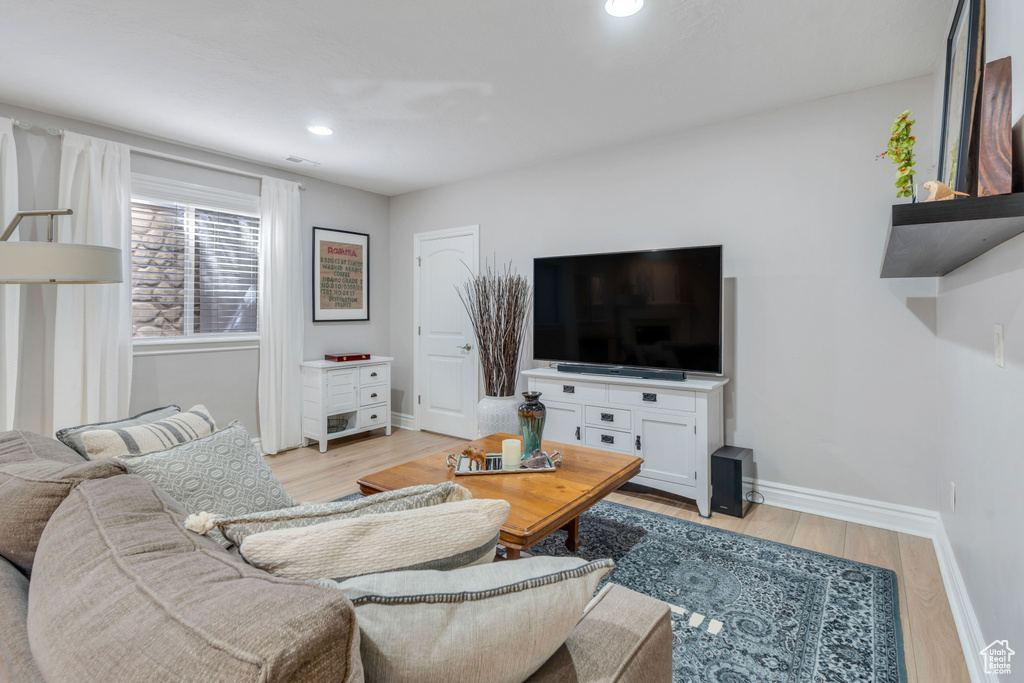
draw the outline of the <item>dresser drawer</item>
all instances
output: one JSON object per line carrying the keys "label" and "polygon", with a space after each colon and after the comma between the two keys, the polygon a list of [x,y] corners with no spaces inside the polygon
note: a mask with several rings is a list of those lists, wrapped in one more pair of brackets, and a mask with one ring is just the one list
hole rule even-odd
{"label": "dresser drawer", "polygon": [[585,445],[592,448],[623,453],[632,453],[633,449],[632,436],[631,432],[607,429],[596,427],[587,426],[585,429]]}
{"label": "dresser drawer", "polygon": [[381,384],[379,385],[374,385],[361,387],[359,391],[360,395],[360,406],[364,406],[386,402],[387,400],[387,384]]}
{"label": "dresser drawer", "polygon": [[531,390],[542,392],[541,403],[546,398],[566,402],[590,403],[606,401],[607,389],[606,385],[602,384],[581,383],[575,382],[567,376],[564,381],[557,381],[542,379],[531,381]]}
{"label": "dresser drawer", "polygon": [[640,407],[691,412],[696,411],[696,392],[671,389],[649,388],[640,389],[611,386],[609,390],[608,402]]}
{"label": "dresser drawer", "polygon": [[359,427],[362,428],[374,426],[385,426],[387,418],[387,409],[385,405],[371,408],[362,408],[359,412]]}
{"label": "dresser drawer", "polygon": [[359,368],[359,381],[360,385],[366,385],[386,382],[388,379],[388,366],[385,364],[373,365],[364,366]]}
{"label": "dresser drawer", "polygon": [[629,410],[592,406],[586,406],[585,411],[585,420],[588,425],[592,425],[610,429],[620,429],[627,430],[631,428],[631,411]]}

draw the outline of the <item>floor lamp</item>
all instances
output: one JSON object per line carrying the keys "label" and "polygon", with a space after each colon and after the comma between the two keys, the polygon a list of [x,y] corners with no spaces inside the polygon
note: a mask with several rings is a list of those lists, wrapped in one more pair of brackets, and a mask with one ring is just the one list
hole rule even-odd
{"label": "floor lamp", "polygon": [[[73,214],[71,209],[18,211],[0,238],[0,283],[17,284],[73,284],[118,283],[123,281],[122,266],[122,251],[118,248],[57,242],[54,227],[54,216]],[[25,216],[49,216],[47,242],[8,242],[9,238]]]}

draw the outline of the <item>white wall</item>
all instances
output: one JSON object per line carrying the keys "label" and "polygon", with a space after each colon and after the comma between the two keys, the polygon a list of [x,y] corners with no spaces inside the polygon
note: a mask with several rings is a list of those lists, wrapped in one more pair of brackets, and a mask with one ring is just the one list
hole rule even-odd
{"label": "white wall", "polygon": [[[935,281],[892,281],[878,278],[891,203],[895,202],[892,165],[874,158],[886,146],[890,122],[907,107],[916,113],[920,131],[933,128],[931,76],[812,102],[653,140],[395,197],[391,201],[392,277],[391,342],[396,410],[412,414],[412,250],[414,233],[479,223],[482,256],[507,261],[531,276],[534,256],[724,243],[727,301],[727,441],[753,447],[762,479],[934,509],[935,397]],[[927,141],[918,144],[922,160],[935,156]]]}
{"label": "white wall", "polygon": [[[1024,480],[1024,331],[1024,235],[1007,242],[940,280],[938,303],[938,363],[939,373],[937,486],[940,512],[986,643],[1006,638],[1019,653],[1024,639],[1024,534],[1021,530],[1024,508],[1021,485]],[[1013,119],[1016,123],[1024,113],[1024,6],[1017,0],[987,0],[986,62],[1010,55],[1014,59]],[[1005,369],[994,363],[994,324],[1004,325]],[[956,509],[951,509],[950,484],[956,484]]]}
{"label": "white wall", "polygon": [[[44,128],[52,126],[162,152],[250,172],[301,181],[308,189],[301,193],[302,231],[295,237],[302,240],[304,253],[310,255],[304,262],[305,305],[302,316],[305,333],[305,359],[322,358],[325,352],[363,350],[379,354],[388,352],[389,246],[387,197],[219,155],[0,103],[0,114],[30,121],[37,126],[28,132],[15,127],[19,172],[20,209],[55,208],[57,193],[61,138],[47,134]],[[137,412],[158,405],[178,403],[184,408],[204,402],[221,424],[239,419],[253,436],[258,433],[257,378],[259,354],[254,350],[193,354],[135,357],[130,411]],[[346,229],[370,234],[370,322],[312,323],[312,226]],[[52,382],[52,332],[47,333],[52,314],[51,287],[23,287],[23,310],[27,317],[23,332],[22,373],[17,404],[16,426],[44,433],[51,433],[48,388]],[[182,165],[182,179],[202,182],[205,171]],[[63,339],[58,344],[74,343]]]}

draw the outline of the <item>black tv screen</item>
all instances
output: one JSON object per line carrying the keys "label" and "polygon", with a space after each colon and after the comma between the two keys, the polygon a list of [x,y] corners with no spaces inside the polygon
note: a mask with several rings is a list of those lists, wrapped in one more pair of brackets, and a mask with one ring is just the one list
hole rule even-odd
{"label": "black tv screen", "polygon": [[533,328],[534,357],[538,360],[669,369],[718,374],[722,369],[722,245],[646,251],[539,258],[534,259],[534,305]]}

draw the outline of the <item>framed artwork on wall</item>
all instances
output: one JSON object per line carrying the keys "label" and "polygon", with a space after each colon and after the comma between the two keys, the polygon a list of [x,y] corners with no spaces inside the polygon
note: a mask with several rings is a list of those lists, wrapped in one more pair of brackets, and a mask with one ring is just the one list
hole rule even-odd
{"label": "framed artwork on wall", "polygon": [[327,228],[314,227],[313,246],[313,322],[348,321],[369,321],[369,238],[367,234]]}
{"label": "framed artwork on wall", "polygon": [[959,0],[947,41],[943,112],[938,165],[939,180],[955,190],[969,192],[968,187],[972,172],[972,133],[975,121],[975,105],[981,80],[982,55],[984,24],[984,0]]}

